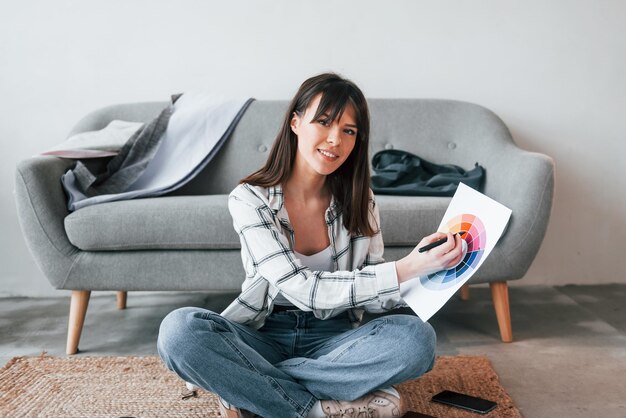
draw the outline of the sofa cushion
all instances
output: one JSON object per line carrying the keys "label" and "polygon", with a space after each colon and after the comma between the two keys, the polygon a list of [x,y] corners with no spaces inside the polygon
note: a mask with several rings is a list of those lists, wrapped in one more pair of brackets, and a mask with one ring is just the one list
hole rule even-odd
{"label": "sofa cushion", "polygon": [[[104,203],[83,208],[72,213],[65,218],[65,228],[70,242],[81,250],[94,251],[176,249],[240,249],[240,243],[232,225],[232,221],[227,206],[227,195],[208,195],[204,196],[173,196],[138,199]],[[451,198],[395,196],[378,195],[376,199],[381,213],[381,225],[386,246],[413,246],[425,235],[435,232]]]}
{"label": "sofa cushion", "polygon": [[81,250],[94,251],[171,249],[219,249],[240,248],[239,239],[232,226],[232,219],[227,207],[227,195],[207,195],[205,196],[182,196],[146,198],[104,203],[83,208],[73,212],[65,218],[65,228],[70,242]]}
{"label": "sofa cushion", "polygon": [[375,197],[380,211],[381,225],[385,247],[391,247],[414,246],[425,236],[436,232],[451,199],[450,197],[412,196],[379,195]]}

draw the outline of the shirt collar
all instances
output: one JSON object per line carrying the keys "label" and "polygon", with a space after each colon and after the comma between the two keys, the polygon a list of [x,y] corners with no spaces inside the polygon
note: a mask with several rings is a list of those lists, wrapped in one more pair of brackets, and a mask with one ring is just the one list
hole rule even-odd
{"label": "shirt collar", "polygon": [[273,186],[268,187],[268,195],[269,207],[276,213],[282,209],[284,204],[284,198],[282,188],[280,184]]}

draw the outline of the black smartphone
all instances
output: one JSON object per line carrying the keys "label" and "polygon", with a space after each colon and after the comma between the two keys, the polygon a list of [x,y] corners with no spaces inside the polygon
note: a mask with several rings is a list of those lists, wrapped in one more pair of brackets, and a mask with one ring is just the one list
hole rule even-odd
{"label": "black smartphone", "polygon": [[484,414],[494,409],[498,405],[495,402],[480,398],[447,390],[446,390],[435,395],[430,399],[433,401],[448,405],[457,407],[479,413]]}

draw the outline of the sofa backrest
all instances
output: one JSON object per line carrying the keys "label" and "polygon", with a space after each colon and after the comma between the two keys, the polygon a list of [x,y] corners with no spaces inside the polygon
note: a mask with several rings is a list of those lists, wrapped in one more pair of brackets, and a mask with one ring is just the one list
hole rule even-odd
{"label": "sofa backrest", "polygon": [[[491,111],[481,106],[465,102],[437,99],[369,99],[371,119],[370,158],[377,152],[384,149],[399,149],[411,152],[423,158],[439,164],[455,164],[469,170],[477,162],[487,168],[498,158],[498,152],[513,144],[509,131],[502,121]],[[239,180],[262,166],[266,160],[289,101],[256,100],[251,104],[221,151],[200,175],[172,194],[181,195],[214,194],[228,194],[237,184]],[[109,106],[89,114],[76,125],[70,134],[103,128],[113,119],[148,122],[166,106],[167,102],[150,102]]]}

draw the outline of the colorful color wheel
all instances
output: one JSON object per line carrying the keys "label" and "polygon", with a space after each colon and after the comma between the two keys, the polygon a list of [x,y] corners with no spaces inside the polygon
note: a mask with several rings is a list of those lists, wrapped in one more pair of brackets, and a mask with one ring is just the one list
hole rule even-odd
{"label": "colorful color wheel", "polygon": [[443,290],[451,287],[467,278],[477,267],[484,253],[487,238],[485,228],[482,222],[477,216],[470,214],[461,214],[450,219],[445,225],[444,230],[452,233],[465,232],[461,239],[466,241],[468,249],[466,254],[460,264],[451,269],[442,271],[420,278],[422,285],[431,290]]}

